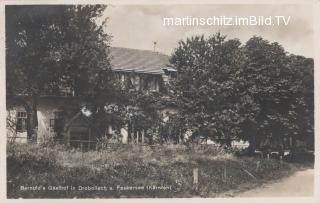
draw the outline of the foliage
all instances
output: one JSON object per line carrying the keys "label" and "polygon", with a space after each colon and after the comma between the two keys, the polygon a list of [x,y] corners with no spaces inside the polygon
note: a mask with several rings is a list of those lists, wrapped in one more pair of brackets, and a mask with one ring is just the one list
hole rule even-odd
{"label": "foliage", "polygon": [[283,147],[284,142],[289,142],[289,136],[296,138],[300,137],[304,140],[312,140],[313,134],[313,60],[301,56],[289,55],[285,51],[282,46],[277,43],[271,43],[259,37],[252,37],[243,47],[238,39],[227,40],[218,33],[207,38],[200,36],[189,38],[185,41],[179,42],[179,46],[175,51],[170,60],[172,64],[178,71],[178,79],[171,84],[171,97],[175,98],[179,107],[179,113],[175,119],[175,123],[185,131],[189,130],[193,132],[191,138],[200,137],[212,139],[229,143],[231,139],[240,139],[249,140],[252,146],[257,147],[268,139],[271,145],[278,143],[278,147]]}
{"label": "foliage", "polygon": [[58,44],[60,39],[56,37],[60,31],[54,28],[58,21],[63,19],[65,15],[64,10],[56,6],[52,7],[26,6],[6,6],[6,60],[7,64],[6,71],[6,78],[7,98],[10,99],[14,96],[19,95],[29,95],[24,98],[20,98],[20,102],[25,108],[27,112],[27,127],[28,137],[30,138],[34,135],[38,124],[36,111],[37,105],[37,99],[43,90],[47,82],[55,80],[56,74],[51,74],[57,70],[57,66],[54,65],[54,59],[50,56],[54,53],[50,50]]}
{"label": "foliage", "polygon": [[[243,128],[250,126],[241,137],[248,138],[254,144],[255,140],[270,140],[270,147],[284,148],[283,143],[289,144],[289,137],[293,135],[293,139],[299,138],[307,142],[313,135],[313,75],[312,71],[313,67],[313,60],[304,57],[287,54],[282,46],[277,43],[271,43],[259,37],[252,37],[243,48],[247,58],[243,77],[245,78],[247,92],[258,106],[259,110],[255,115],[254,122],[246,122]],[[252,130],[251,134],[248,130]]]}
{"label": "foliage", "polygon": [[131,91],[128,85],[125,90],[126,94],[125,99],[126,97],[125,108],[125,116],[124,116],[126,123],[132,124],[136,130],[145,130],[146,134],[145,134],[149,139],[150,143],[159,139],[159,135],[157,131],[162,122],[162,118],[159,111],[162,107],[162,102],[163,92],[151,92],[147,90]]}
{"label": "foliage", "polygon": [[178,79],[171,84],[172,94],[176,96],[180,107],[179,120],[180,125],[185,125],[184,129],[191,129],[193,132],[193,137],[200,137],[215,139],[223,138],[226,140],[235,138],[241,132],[240,125],[245,119],[252,119],[252,114],[257,108],[250,97],[243,93],[245,82],[242,71],[245,59],[240,41],[236,39],[226,41],[224,36],[221,36],[219,33],[206,39],[202,36],[197,36],[180,42],[178,47],[175,51],[171,58],[171,62],[178,71]]}
{"label": "foliage", "polygon": [[[62,93],[73,94],[78,98],[78,105],[74,106],[79,110],[82,102],[88,105],[95,112],[101,111],[106,104],[117,98],[116,88],[110,66],[109,49],[110,36],[104,33],[105,22],[98,24],[96,19],[101,16],[106,7],[102,5],[71,5],[27,6],[6,6],[6,23],[7,89],[8,100],[13,96],[20,95],[19,99],[26,109],[28,115],[27,118],[28,138],[37,132],[37,101],[40,96],[45,95],[58,95]],[[62,89],[71,91],[61,92]]]}

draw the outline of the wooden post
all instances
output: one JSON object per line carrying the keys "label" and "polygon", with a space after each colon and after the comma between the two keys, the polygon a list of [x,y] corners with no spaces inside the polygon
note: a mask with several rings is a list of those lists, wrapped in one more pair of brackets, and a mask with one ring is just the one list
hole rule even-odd
{"label": "wooden post", "polygon": [[136,133],[136,143],[139,143],[139,135],[140,131],[137,130]]}
{"label": "wooden post", "polygon": [[121,130],[122,140],[123,145],[124,144],[128,144],[128,137],[129,129],[128,131],[128,126],[127,124],[124,128],[121,128],[120,132]]}
{"label": "wooden post", "polygon": [[[49,139],[51,139],[51,127],[48,128],[49,134]],[[45,138],[43,138],[43,143],[44,141],[44,139],[47,139]]]}
{"label": "wooden post", "polygon": [[134,143],[134,125],[132,122],[130,134],[131,138],[131,143]]}
{"label": "wooden post", "polygon": [[267,157],[268,161],[270,158],[270,154],[268,152]]}
{"label": "wooden post", "polygon": [[67,145],[68,147],[72,144],[70,142],[71,138],[70,131],[68,130],[66,134],[66,139]]}
{"label": "wooden post", "polygon": [[256,167],[256,171],[258,171],[260,167],[260,161],[257,161]]}
{"label": "wooden post", "polygon": [[89,133],[88,142],[89,140],[88,145],[88,151],[90,149],[90,145],[91,135],[91,128],[90,129],[89,127],[88,132],[89,130],[88,135]]}
{"label": "wooden post", "polygon": [[198,186],[199,178],[198,180],[199,176],[199,169],[198,168],[194,168],[193,171],[193,181],[194,189],[197,190],[198,190]]}
{"label": "wooden post", "polygon": [[224,181],[227,182],[227,176],[226,163],[224,166]]}
{"label": "wooden post", "polygon": [[142,128],[141,134],[142,138],[141,137],[142,141],[140,142],[144,143],[144,136],[145,132]]}
{"label": "wooden post", "polygon": [[282,168],[283,162],[283,156],[280,156],[280,165]]}
{"label": "wooden post", "polygon": [[84,165],[84,160],[83,147],[83,143],[80,143],[81,153],[81,157],[82,165]]}
{"label": "wooden post", "polygon": [[108,125],[108,134],[113,134],[114,133],[112,127],[112,125]]}
{"label": "wooden post", "polygon": [[[159,124],[156,128],[156,133],[155,131],[156,136],[160,137],[160,143],[162,144],[162,138],[163,140],[162,136],[160,136],[160,127]],[[154,135],[153,138],[154,140]]]}

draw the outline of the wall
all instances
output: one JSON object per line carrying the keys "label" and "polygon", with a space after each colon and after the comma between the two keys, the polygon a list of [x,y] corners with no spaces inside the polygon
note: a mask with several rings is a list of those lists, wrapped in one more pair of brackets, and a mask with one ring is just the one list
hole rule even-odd
{"label": "wall", "polygon": [[[53,138],[54,133],[50,126],[50,119],[54,119],[54,112],[61,111],[70,108],[74,108],[71,101],[71,104],[69,99],[65,98],[48,97],[44,98],[40,98],[38,102],[37,114],[38,118],[38,133],[37,142],[40,143]],[[25,111],[24,107],[20,105],[11,105],[7,107],[7,123],[9,122],[15,125],[9,126],[7,124],[7,135],[8,141],[13,141],[20,143],[27,143],[27,131],[21,132],[16,132],[15,123],[16,125],[17,119],[17,111]]]}

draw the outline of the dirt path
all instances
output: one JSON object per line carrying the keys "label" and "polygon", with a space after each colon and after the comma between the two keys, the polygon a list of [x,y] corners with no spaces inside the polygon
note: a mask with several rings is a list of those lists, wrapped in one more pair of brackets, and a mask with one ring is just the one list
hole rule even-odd
{"label": "dirt path", "polygon": [[281,180],[278,181],[280,182],[266,184],[261,186],[261,187],[251,190],[235,195],[237,197],[282,197],[287,196],[285,197],[300,196],[313,196],[314,176],[314,169],[309,169],[305,170],[296,172],[291,176]]}

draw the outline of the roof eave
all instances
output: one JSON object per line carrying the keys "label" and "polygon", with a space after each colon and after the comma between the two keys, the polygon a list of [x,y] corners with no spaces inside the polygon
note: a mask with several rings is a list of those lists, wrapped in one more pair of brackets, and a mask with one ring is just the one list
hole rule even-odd
{"label": "roof eave", "polygon": [[159,72],[145,71],[130,69],[117,69],[115,68],[111,70],[114,70],[112,71],[118,72],[122,72],[133,73],[131,72],[136,73],[149,74],[158,75],[162,75],[165,73],[163,72]]}

